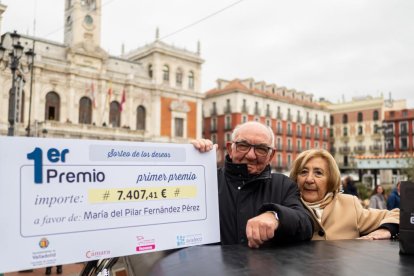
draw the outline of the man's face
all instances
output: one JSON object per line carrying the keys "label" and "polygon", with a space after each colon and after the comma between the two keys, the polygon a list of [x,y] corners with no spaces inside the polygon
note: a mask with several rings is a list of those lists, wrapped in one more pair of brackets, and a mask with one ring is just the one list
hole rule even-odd
{"label": "man's face", "polygon": [[[247,164],[249,174],[260,174],[270,162],[276,152],[273,150],[269,150],[267,154],[264,155],[256,154],[256,152],[260,152],[260,148],[256,148],[256,149],[252,146],[248,151],[244,151],[237,150],[236,143],[228,142],[226,146],[230,157],[234,163],[240,163]],[[243,126],[239,129],[238,133],[233,142],[243,143],[245,145],[253,145],[260,146],[261,148],[272,147],[271,142],[271,138],[268,130],[265,126],[257,124],[248,124]]]}

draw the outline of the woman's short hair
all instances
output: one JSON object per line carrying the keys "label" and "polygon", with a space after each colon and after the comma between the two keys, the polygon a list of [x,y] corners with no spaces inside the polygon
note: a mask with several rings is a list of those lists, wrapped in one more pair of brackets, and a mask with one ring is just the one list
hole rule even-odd
{"label": "woman's short hair", "polygon": [[297,178],[299,174],[309,160],[313,158],[319,157],[324,159],[327,163],[328,167],[328,183],[327,192],[337,193],[339,190],[341,182],[341,178],[339,169],[337,164],[335,160],[331,154],[327,151],[323,149],[312,149],[301,152],[294,161],[292,167],[290,174],[290,178],[297,182]]}

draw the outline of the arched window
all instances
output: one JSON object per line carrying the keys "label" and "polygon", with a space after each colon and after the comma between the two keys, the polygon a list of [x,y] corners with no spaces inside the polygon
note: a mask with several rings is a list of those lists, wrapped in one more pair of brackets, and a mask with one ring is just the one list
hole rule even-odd
{"label": "arched window", "polygon": [[362,112],[358,112],[357,118],[358,122],[362,122],[363,120],[363,113]]}
{"label": "arched window", "polygon": [[188,85],[189,89],[194,89],[194,75],[193,71],[190,71],[188,77]]}
{"label": "arched window", "polygon": [[58,121],[59,121],[60,117],[59,115],[60,113],[60,99],[59,95],[55,92],[50,92],[46,95],[45,114],[45,120]]}
{"label": "arched window", "polygon": [[169,80],[169,69],[168,65],[164,65],[163,68],[163,80],[164,82],[168,82]]}
{"label": "arched window", "polygon": [[348,122],[348,115],[346,114],[344,114],[342,119],[342,123],[345,124],[349,123]]}
{"label": "arched window", "polygon": [[148,67],[148,74],[149,78],[151,78],[152,80],[153,76],[153,68],[152,64],[149,64]]}
{"label": "arched window", "polygon": [[377,110],[376,109],[373,113],[373,120],[375,121],[379,120],[379,114]]}
{"label": "arched window", "polygon": [[145,130],[145,129],[146,123],[145,125],[146,117],[146,111],[144,106],[140,105],[137,109],[137,124],[136,129],[139,130]]}
{"label": "arched window", "polygon": [[109,122],[113,127],[120,127],[121,119],[120,108],[120,104],[116,101],[112,101],[110,105]]}
{"label": "arched window", "polygon": [[92,102],[90,98],[86,97],[82,97],[79,102],[79,124],[91,124],[92,122]]}
{"label": "arched window", "polygon": [[183,73],[181,69],[179,67],[176,72],[176,86],[180,86],[181,88],[182,84],[182,81]]}

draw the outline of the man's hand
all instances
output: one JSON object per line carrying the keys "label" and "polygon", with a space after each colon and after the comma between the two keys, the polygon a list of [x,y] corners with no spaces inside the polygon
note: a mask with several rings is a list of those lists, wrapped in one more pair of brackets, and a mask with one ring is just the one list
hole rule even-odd
{"label": "man's hand", "polygon": [[360,237],[359,239],[376,240],[382,240],[389,239],[391,238],[391,234],[389,230],[385,229],[378,229],[374,231],[365,236]]}
{"label": "man's hand", "polygon": [[196,140],[192,140],[191,143],[195,148],[201,152],[207,152],[213,149],[216,145],[213,145],[212,141],[207,139],[198,139]]}
{"label": "man's hand", "polygon": [[266,212],[247,221],[246,230],[246,234],[248,241],[248,246],[252,248],[257,248],[261,245],[266,241],[274,237],[274,233],[279,226],[279,222],[276,218],[273,212]]}

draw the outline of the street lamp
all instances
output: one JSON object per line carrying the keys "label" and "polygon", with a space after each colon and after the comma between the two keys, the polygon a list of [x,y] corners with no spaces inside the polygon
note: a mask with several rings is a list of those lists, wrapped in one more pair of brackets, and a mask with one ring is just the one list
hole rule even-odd
{"label": "street lamp", "polygon": [[[4,62],[4,69],[9,67],[12,73],[12,85],[9,102],[8,116],[9,126],[8,132],[8,136],[15,136],[15,123],[20,120],[21,108],[21,89],[17,90],[18,84],[18,80],[23,79],[23,74],[27,72],[24,71],[23,63],[21,61],[23,54],[24,47],[20,44],[20,36],[15,30],[13,33],[4,35],[0,44],[0,62]],[[26,50],[25,54],[27,58],[26,65],[29,71],[30,69],[31,71],[34,60],[35,53],[31,49],[27,51]],[[11,46],[9,49],[4,47],[7,42],[7,36],[9,36],[11,40]]]}

